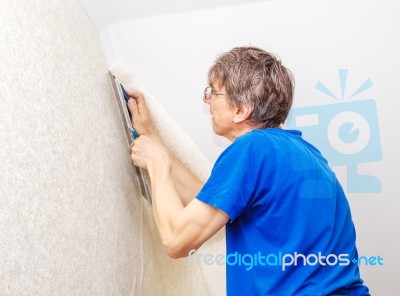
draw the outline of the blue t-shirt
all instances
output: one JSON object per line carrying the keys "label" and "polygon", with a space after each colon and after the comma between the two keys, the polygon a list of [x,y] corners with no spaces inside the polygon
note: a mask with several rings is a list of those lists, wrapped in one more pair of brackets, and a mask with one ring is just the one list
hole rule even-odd
{"label": "blue t-shirt", "polygon": [[214,166],[210,177],[198,195],[198,199],[225,212],[231,220],[226,226],[227,254],[226,258],[227,276],[227,292],[228,296],[271,295],[369,295],[368,289],[360,278],[358,265],[351,261],[358,258],[355,242],[355,231],[348,203],[342,188],[333,172],[319,151],[301,137],[301,132],[295,131],[270,128],[262,130],[257,129],[238,137],[221,155]]}

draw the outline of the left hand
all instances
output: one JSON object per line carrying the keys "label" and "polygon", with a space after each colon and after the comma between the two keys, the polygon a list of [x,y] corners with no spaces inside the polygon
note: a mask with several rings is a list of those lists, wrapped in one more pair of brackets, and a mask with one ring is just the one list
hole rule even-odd
{"label": "left hand", "polygon": [[143,94],[139,92],[130,92],[129,95],[131,99],[128,102],[128,108],[132,115],[132,127],[136,130],[139,135],[145,135],[159,138],[158,134],[156,130],[149,111]]}
{"label": "left hand", "polygon": [[139,167],[147,169],[156,169],[161,166],[167,165],[171,166],[171,159],[167,149],[159,140],[146,135],[142,135],[135,139],[131,146],[131,158],[134,164]]}

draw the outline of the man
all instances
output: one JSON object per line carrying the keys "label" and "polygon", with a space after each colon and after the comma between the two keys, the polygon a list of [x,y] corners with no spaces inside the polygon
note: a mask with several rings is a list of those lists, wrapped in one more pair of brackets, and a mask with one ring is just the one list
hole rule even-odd
{"label": "man", "polygon": [[[199,247],[226,224],[227,255],[236,255],[236,262],[227,264],[227,294],[233,295],[369,295],[368,289],[360,278],[358,266],[350,261],[358,257],[355,243],[355,232],[348,203],[341,186],[326,161],[315,147],[303,140],[299,131],[289,131],[281,128],[292,104],[294,82],[291,74],[274,55],[256,47],[238,47],[220,56],[209,70],[208,78],[209,84],[204,93],[203,101],[210,106],[214,133],[229,139],[232,143],[221,155],[214,166],[210,177],[204,185],[164,147],[152,124],[143,96],[139,93],[132,93],[128,105],[133,115],[133,124],[140,136],[131,147],[131,156],[134,164],[147,169],[151,180],[154,218],[163,244],[169,256],[176,258],[187,256],[190,251]],[[251,268],[243,260],[251,257],[254,263]]]}

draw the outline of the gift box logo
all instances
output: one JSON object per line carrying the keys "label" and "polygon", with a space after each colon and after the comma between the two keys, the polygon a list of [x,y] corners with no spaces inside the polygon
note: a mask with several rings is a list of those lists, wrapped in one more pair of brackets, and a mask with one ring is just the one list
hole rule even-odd
{"label": "gift box logo", "polygon": [[376,103],[374,99],[367,99],[352,101],[352,99],[362,93],[373,85],[371,80],[367,79],[360,87],[349,96],[345,98],[348,69],[339,69],[339,76],[342,98],[340,99],[331,92],[322,82],[318,81],[315,88],[336,101],[332,104],[299,108],[293,108],[289,115],[287,123],[289,129],[297,129],[302,131],[303,137],[318,148],[324,155],[331,166],[347,165],[347,191],[351,193],[377,193],[381,191],[381,185],[380,181],[376,176],[359,174],[358,169],[358,164],[379,161],[382,159],[382,152],[380,140]]}

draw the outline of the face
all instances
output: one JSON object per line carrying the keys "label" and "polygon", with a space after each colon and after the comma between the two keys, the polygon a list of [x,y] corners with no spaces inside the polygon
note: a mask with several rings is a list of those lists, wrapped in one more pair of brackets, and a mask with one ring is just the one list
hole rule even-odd
{"label": "face", "polygon": [[212,124],[214,132],[218,135],[223,136],[232,141],[232,134],[234,126],[233,118],[235,110],[235,108],[229,105],[227,101],[225,87],[223,86],[221,87],[216,84],[210,85],[213,89],[213,95],[207,100],[203,99],[204,102],[210,106],[210,111],[212,118]]}

